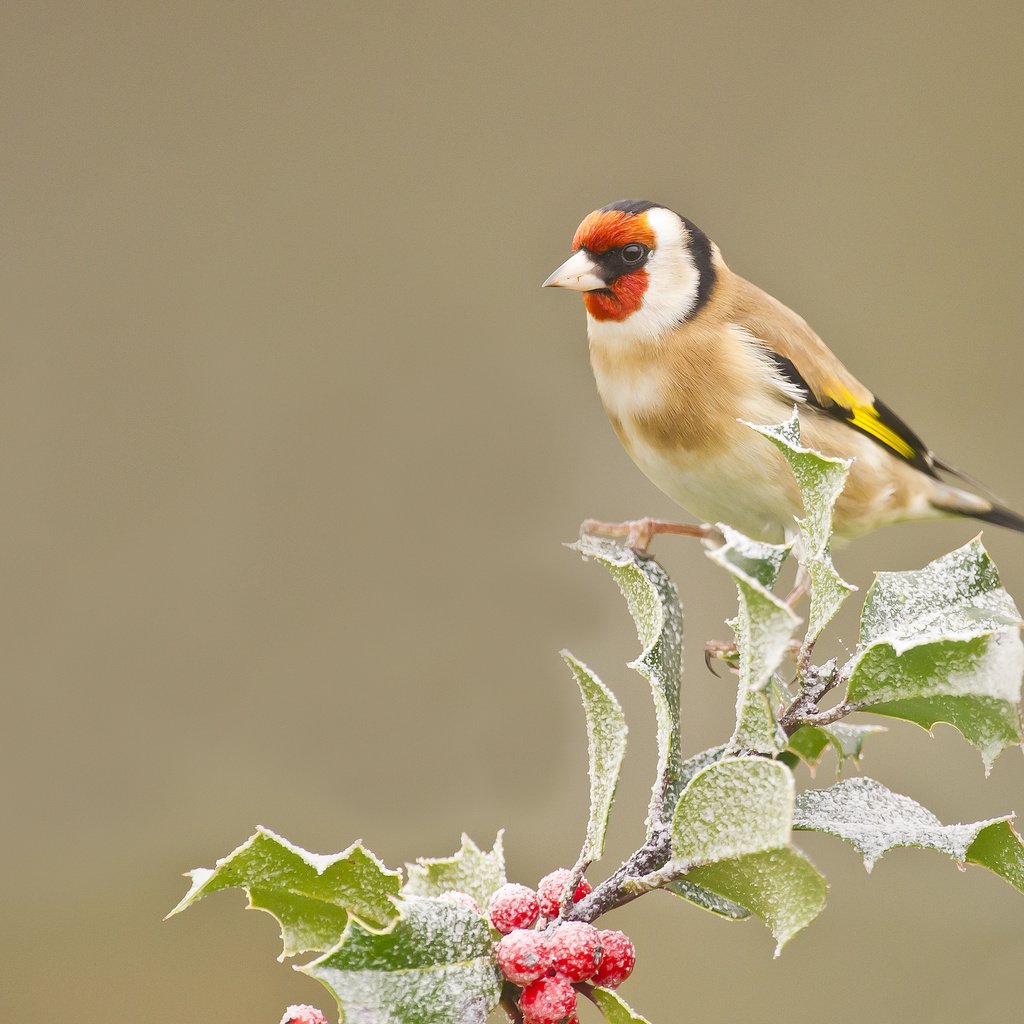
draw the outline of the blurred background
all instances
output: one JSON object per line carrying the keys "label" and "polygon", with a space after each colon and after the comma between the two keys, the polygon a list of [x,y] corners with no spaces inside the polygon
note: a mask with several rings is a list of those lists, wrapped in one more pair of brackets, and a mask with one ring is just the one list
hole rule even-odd
{"label": "blurred background", "polygon": [[[1021,463],[1022,214],[1024,9],[1014,4],[621,3],[56,3],[8,1],[0,13],[3,139],[3,503],[4,819],[1,1017],[12,1019],[276,1022],[287,1002],[329,1002],[318,984],[277,963],[277,927],[230,892],[162,924],[187,885],[179,873],[228,853],[261,822],[313,851],[334,852],[360,837],[389,864],[453,852],[464,829],[483,846],[504,826],[510,876],[528,883],[576,856],[586,816],[585,733],[577,692],[556,651],[567,645],[619,693],[631,724],[631,744],[606,861],[609,871],[638,844],[653,766],[653,717],[644,683],[624,666],[638,646],[611,580],[564,548],[585,516],[613,519],[677,512],[631,465],[606,422],[591,379],[579,296],[539,289],[589,210],[621,197],[653,198],[688,215],[718,242],[731,266],[801,312],[864,380],[945,455],[1024,509]],[[833,886],[829,909],[776,960],[761,924],[727,925],[659,894],[622,909],[611,924],[632,933],[642,957],[624,995],[654,1022],[812,1014],[834,1021],[987,1019],[1018,1004],[1006,970],[1024,954],[1024,899],[998,878],[921,851],[892,852],[868,878],[852,849],[812,835],[801,842]],[[894,724],[869,746],[865,771],[955,822],[1024,809],[1024,762],[1009,750],[986,781],[979,756],[952,731]],[[693,542],[660,537],[654,549],[677,580],[688,612],[683,727],[688,752],[722,741],[731,727],[734,683],[705,671],[702,642],[726,636],[734,592]],[[975,535],[971,522],[883,530],[838,555],[839,570],[863,588],[877,569],[917,567]],[[1010,591],[1024,599],[1024,538],[991,527],[984,533]],[[857,635],[854,601],[837,625],[837,653]]]}

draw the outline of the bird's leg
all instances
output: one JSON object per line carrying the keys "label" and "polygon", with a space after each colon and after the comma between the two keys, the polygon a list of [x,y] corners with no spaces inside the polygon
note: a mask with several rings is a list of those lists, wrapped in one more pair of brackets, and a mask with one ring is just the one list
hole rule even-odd
{"label": "bird's leg", "polygon": [[650,542],[656,534],[672,534],[695,537],[706,540],[721,540],[721,533],[715,528],[706,524],[698,526],[645,517],[641,519],[617,523],[610,523],[592,519],[585,520],[581,526],[581,533],[620,538],[624,536],[626,545],[638,555],[646,557]]}
{"label": "bird's leg", "polygon": [[803,564],[799,564],[793,587],[785,602],[791,609],[795,609],[806,595],[810,592],[811,580],[809,572]]}

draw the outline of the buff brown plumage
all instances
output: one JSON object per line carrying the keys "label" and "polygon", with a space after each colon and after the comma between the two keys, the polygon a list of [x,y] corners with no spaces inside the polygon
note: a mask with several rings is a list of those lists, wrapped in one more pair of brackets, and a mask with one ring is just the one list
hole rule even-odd
{"label": "buff brown plumage", "polygon": [[777,450],[743,423],[778,423],[798,407],[804,444],[829,455],[853,459],[848,482],[836,505],[834,525],[838,538],[854,537],[891,522],[964,515],[1024,532],[1024,517],[941,477],[941,472],[963,475],[935,456],[915,432],[848,370],[800,315],[730,270],[714,243],[689,220],[654,202],[624,200],[587,215],[573,238],[573,255],[543,283],[582,292],[586,309],[591,362],[600,396],[616,434],[637,466],[666,494],[702,521],[728,523],[756,538],[777,541],[790,534],[801,507],[796,484]]}

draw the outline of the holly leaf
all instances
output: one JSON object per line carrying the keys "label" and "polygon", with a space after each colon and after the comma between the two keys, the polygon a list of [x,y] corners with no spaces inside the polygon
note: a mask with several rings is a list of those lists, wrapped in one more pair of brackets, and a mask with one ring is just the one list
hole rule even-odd
{"label": "holly leaf", "polygon": [[866,736],[875,733],[886,732],[886,727],[875,725],[856,725],[843,722],[837,722],[828,725],[820,726],[804,726],[797,730],[790,738],[787,751],[794,753],[810,767],[813,773],[817,767],[825,750],[831,748],[836,752],[839,771],[847,759],[859,761],[863,752],[863,743]]}
{"label": "holly leaf", "polygon": [[423,897],[439,897],[451,892],[466,893],[474,899],[479,907],[485,910],[494,892],[506,882],[505,865],[502,841],[503,831],[498,831],[492,851],[482,852],[467,835],[463,834],[461,848],[449,858],[417,858],[416,863],[406,863],[407,881],[401,894]]}
{"label": "holly leaf", "polygon": [[842,781],[824,790],[811,790],[800,794],[795,803],[794,827],[834,835],[851,843],[860,852],[868,872],[883,854],[896,847],[914,847],[941,851],[959,863],[978,863],[999,875],[1024,892],[1024,847],[1010,824],[1011,816],[965,824],[944,825],[934,814],[909,797],[895,793],[873,779],[862,777]]}
{"label": "holly leaf", "polygon": [[603,853],[608,822],[626,749],[627,728],[623,712],[615,696],[589,668],[564,649],[560,654],[571,670],[580,690],[587,723],[590,789],[590,812],[585,840],[581,854],[581,860],[591,863],[599,859]]}
{"label": "holly leaf", "polygon": [[610,1024],[651,1024],[648,1020],[629,1007],[616,992],[607,989],[587,986],[584,990],[586,994],[595,1004]]}
{"label": "holly leaf", "polygon": [[190,872],[191,889],[167,917],[179,913],[211,893],[228,888],[243,888],[249,899],[248,908],[266,911],[279,921],[283,946],[280,959],[302,952],[321,952],[333,948],[351,920],[361,921],[368,929],[386,928],[399,914],[394,901],[400,889],[401,874],[387,869],[373,854],[358,843],[335,855],[317,855],[301,849],[262,826],[254,835],[230,854],[216,862],[214,869],[195,869]]}
{"label": "holly leaf", "polygon": [[797,520],[801,536],[800,558],[810,577],[811,589],[807,641],[813,642],[835,615],[845,600],[856,588],[841,578],[831,561],[830,544],[834,504],[844,487],[852,461],[825,456],[801,444],[799,418],[795,408],[790,421],[776,425],[747,424],[771,441],[788,461],[800,491],[805,516]]}
{"label": "holly leaf", "polygon": [[807,857],[794,847],[790,846],[746,855],[739,858],[703,866],[694,870],[686,877],[746,908],[765,922],[776,941],[775,956],[779,955],[786,942],[806,927],[823,911],[827,897],[827,886],[824,879]]}
{"label": "holly leaf", "polygon": [[874,713],[908,720],[928,730],[939,721],[953,725],[981,754],[987,770],[1003,748],[1021,742],[1019,710],[1024,654],[1020,633],[1021,617],[1008,593],[1002,588],[996,568],[978,538],[916,571],[879,573],[867,595],[861,621],[859,650],[849,668],[848,701]]}
{"label": "holly leaf", "polygon": [[[665,885],[665,889],[675,895],[714,915],[731,920],[740,920],[750,917],[750,911],[683,878]],[[681,774],[684,786],[688,784],[699,772],[711,764],[720,761],[728,755],[729,749],[726,745],[719,745],[692,756],[683,763]]]}
{"label": "holly leaf", "polygon": [[794,784],[792,773],[785,767],[764,758],[743,757],[723,759],[698,772],[682,794],[673,819],[672,836],[672,857],[675,864],[689,870],[697,866],[784,846],[789,842],[793,814]]}
{"label": "holly leaf", "polygon": [[743,920],[750,917],[751,913],[748,909],[725,898],[686,879],[680,879],[669,883],[664,887],[667,891],[716,916],[729,920]]}
{"label": "holly leaf", "polygon": [[410,897],[400,902],[400,915],[386,932],[372,931],[353,919],[346,927],[337,945],[323,956],[298,969],[318,979],[335,996],[344,1024],[482,1024],[499,1000],[502,982],[493,954],[493,941],[487,921],[464,906],[440,900]]}
{"label": "holly leaf", "polygon": [[754,541],[725,524],[718,524],[726,543],[708,552],[708,557],[732,575],[737,585],[739,604],[738,616],[730,623],[735,633],[739,660],[736,727],[731,742],[733,748],[774,754],[785,745],[785,736],[778,727],[770,702],[773,695],[765,693],[784,654],[799,620],[791,608],[771,591],[789,549],[789,545],[775,545]]}
{"label": "holly leaf", "polygon": [[626,546],[609,539],[583,534],[573,548],[584,557],[596,559],[609,571],[623,595],[635,624],[642,651],[629,665],[649,682],[654,703],[657,723],[658,768],[647,819],[648,834],[658,825],[664,807],[674,807],[682,788],[681,773],[682,760],[679,722],[682,661],[682,609],[675,586],[660,565],[652,559],[642,558]]}
{"label": "holly leaf", "polygon": [[762,918],[777,939],[776,956],[791,937],[811,922],[824,907],[827,891],[824,880],[804,855],[790,845],[795,786],[791,772],[782,764],[762,758],[722,758],[697,773],[682,794],[673,821],[671,870],[684,871],[682,879]]}
{"label": "holly leaf", "polygon": [[1024,894],[1024,842],[1008,820],[997,821],[981,830],[967,851],[966,861],[984,867],[1003,878]]}

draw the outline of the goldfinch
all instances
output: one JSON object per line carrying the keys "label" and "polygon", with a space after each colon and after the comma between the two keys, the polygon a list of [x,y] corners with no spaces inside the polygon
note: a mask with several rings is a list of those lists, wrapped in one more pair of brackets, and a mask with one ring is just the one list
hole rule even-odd
{"label": "goldfinch", "polygon": [[[542,284],[584,292],[591,363],[601,399],[614,430],[632,459],[653,483],[694,516],[711,523],[724,522],[755,538],[776,542],[791,534],[802,506],[796,484],[780,453],[743,423],[773,424],[786,420],[798,407],[803,444],[829,455],[854,459],[848,481],[835,507],[835,536],[848,539],[895,521],[959,515],[1024,531],[1024,516],[941,480],[939,470],[971,480],[935,456],[912,429],[851,374],[800,316],[728,268],[715,244],[694,224],[658,203],[625,199],[588,214],[575,233],[572,256]],[[646,526],[641,547],[659,527]]]}

